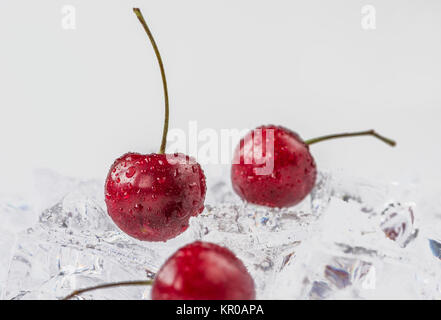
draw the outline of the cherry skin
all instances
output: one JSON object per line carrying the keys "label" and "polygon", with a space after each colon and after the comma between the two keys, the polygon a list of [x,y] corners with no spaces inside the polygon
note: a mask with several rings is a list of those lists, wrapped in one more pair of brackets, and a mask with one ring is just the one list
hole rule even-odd
{"label": "cherry skin", "polygon": [[[315,163],[308,146],[295,132],[280,126],[269,125],[259,127],[248,133],[240,142],[234,153],[231,175],[233,189],[243,199],[251,203],[272,207],[288,207],[299,203],[310,193],[315,184],[317,172]],[[269,164],[273,164],[273,169],[268,172],[258,172]],[[271,142],[271,131],[273,134],[274,150],[267,149]]]}
{"label": "cherry skin", "polygon": [[179,235],[188,228],[190,217],[200,214],[204,209],[204,202],[206,191],[205,176],[200,166],[194,159],[182,154],[167,155],[163,154],[155,154],[143,155],[136,153],[127,153],[115,161],[108,174],[105,185],[105,200],[110,217],[122,231],[135,238],[146,241],[166,241]]}
{"label": "cherry skin", "polygon": [[154,281],[152,291],[152,300],[250,300],[255,299],[255,290],[254,281],[241,261],[228,249],[215,244],[197,241],[180,249],[169,258],[161,268],[157,274]]}

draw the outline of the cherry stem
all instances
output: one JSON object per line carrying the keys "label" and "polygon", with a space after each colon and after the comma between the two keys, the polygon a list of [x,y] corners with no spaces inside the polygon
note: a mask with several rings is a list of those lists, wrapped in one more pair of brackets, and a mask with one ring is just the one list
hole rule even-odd
{"label": "cherry stem", "polygon": [[164,154],[165,153],[167,137],[169,121],[169,100],[167,83],[164,66],[162,60],[158,47],[152,34],[139,8],[133,8],[133,10],[142,25],[148,36],[152,45],[159,64],[163,85],[165,105],[165,116],[163,130],[162,140],[159,153]]}
{"label": "cherry stem", "polygon": [[347,133],[328,135],[315,138],[304,141],[306,143],[305,144],[309,145],[323,141],[328,140],[339,138],[342,138],[358,136],[372,136],[376,138],[393,147],[394,146],[396,145],[396,142],[379,134],[373,130],[366,130],[368,131],[363,131],[357,132]]}
{"label": "cherry stem", "polygon": [[64,300],[68,300],[74,297],[83,293],[100,289],[110,288],[124,286],[135,286],[152,285],[153,281],[154,280],[142,280],[140,281],[129,281],[113,283],[104,284],[86,288],[81,289],[74,291],[63,299]]}

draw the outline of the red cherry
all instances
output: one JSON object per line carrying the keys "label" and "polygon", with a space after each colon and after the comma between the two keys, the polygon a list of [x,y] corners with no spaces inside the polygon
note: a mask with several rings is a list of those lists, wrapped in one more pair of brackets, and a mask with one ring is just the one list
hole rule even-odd
{"label": "red cherry", "polygon": [[368,135],[373,136],[394,147],[395,142],[378,134],[372,130],[359,132],[330,135],[304,141],[294,131],[278,126],[269,125],[259,127],[248,133],[240,142],[234,153],[231,175],[233,189],[243,199],[251,203],[272,207],[288,207],[299,203],[310,193],[314,186],[317,172],[314,160],[309,150],[309,145],[326,140],[345,137]]}
{"label": "red cherry", "polygon": [[[234,191],[242,198],[249,202],[270,207],[287,207],[297,204],[307,196],[314,186],[316,178],[316,166],[314,160],[309,151],[309,147],[301,139],[297,134],[285,128],[272,125],[268,126],[261,126],[250,132],[242,139],[234,154],[231,176]],[[270,129],[274,138],[274,150],[268,150],[267,146],[272,145],[270,138]],[[260,174],[258,169],[262,169],[266,166],[273,166],[272,170]]]}
{"label": "red cherry", "polygon": [[141,12],[137,7],[133,10],[148,36],[157,58],[161,73],[163,83],[165,106],[165,117],[162,141],[159,154],[142,155],[135,153],[128,153],[116,160],[110,169],[106,181],[105,188],[106,202],[108,213],[116,224],[127,234],[137,239],[149,241],[166,241],[177,236],[188,228],[190,217],[198,215],[203,211],[206,190],[205,177],[200,165],[193,159],[182,154],[165,155],[166,139],[168,130],[169,112],[168,90],[164,67],[158,48],[151,32],[147,25]]}
{"label": "red cherry", "polygon": [[152,300],[250,300],[255,299],[255,292],[254,281],[241,261],[229,250],[215,244],[197,241],[180,249],[169,258],[161,268],[157,274],[154,281],[152,291]]}
{"label": "red cherry", "polygon": [[[135,153],[128,153],[115,161],[110,170],[107,178],[105,188],[108,213],[121,230],[131,236],[140,240],[153,241],[165,241],[175,237],[180,234],[188,228],[190,217],[198,215],[203,211],[206,191],[205,176],[199,164],[193,159],[181,154],[170,155],[158,154],[143,155]],[[169,162],[167,158],[172,158]]]}

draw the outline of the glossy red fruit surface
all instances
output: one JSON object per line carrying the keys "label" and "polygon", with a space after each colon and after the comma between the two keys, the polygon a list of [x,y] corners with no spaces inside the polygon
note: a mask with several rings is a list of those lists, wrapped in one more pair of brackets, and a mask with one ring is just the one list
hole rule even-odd
{"label": "glossy red fruit surface", "polygon": [[105,200],[109,215],[121,230],[131,236],[140,240],[151,241],[166,241],[177,236],[187,229],[190,217],[198,215],[203,211],[206,191],[205,176],[199,164],[193,159],[182,154],[167,155],[163,154],[155,154],[143,155],[135,153],[127,153],[115,161],[110,170],[106,180],[105,189]]}
{"label": "glossy red fruit surface", "polygon": [[154,281],[152,291],[152,299],[157,300],[250,300],[255,299],[255,290],[254,281],[241,261],[228,249],[215,244],[197,241],[180,249],[168,259],[158,272]]}
{"label": "glossy red fruit surface", "polygon": [[232,184],[235,191],[241,198],[251,203],[272,207],[287,207],[292,206],[300,202],[311,192],[316,180],[316,165],[307,145],[303,141],[295,132],[282,127],[269,125],[256,128],[245,136],[241,141],[234,154],[231,174]]}

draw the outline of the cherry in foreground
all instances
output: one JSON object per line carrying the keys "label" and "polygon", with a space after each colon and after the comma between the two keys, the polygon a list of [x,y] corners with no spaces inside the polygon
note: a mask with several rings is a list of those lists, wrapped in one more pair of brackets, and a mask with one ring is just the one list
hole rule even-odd
{"label": "cherry in foreground", "polygon": [[391,146],[395,146],[395,142],[378,134],[372,130],[359,132],[330,135],[303,141],[298,134],[284,127],[270,125],[256,128],[245,136],[240,142],[234,154],[231,172],[232,185],[236,193],[247,202],[270,207],[288,207],[298,204],[311,192],[315,184],[317,172],[316,164],[309,150],[309,145],[326,140],[338,138],[369,135],[377,138]]}
{"label": "cherry in foreground", "polygon": [[198,215],[203,211],[206,191],[205,176],[200,166],[194,159],[182,154],[165,155],[165,150],[169,116],[169,108],[167,84],[162,60],[153,37],[139,9],[134,8],[134,11],[145,30],[153,46],[160,67],[163,83],[165,102],[165,120],[161,148],[158,154],[143,155],[136,153],[128,153],[117,159],[111,167],[105,183],[105,197],[108,213],[112,219],[120,229],[129,235],[140,240],[151,241],[166,241],[177,236],[187,229],[190,217]]}
{"label": "cherry in foreground", "polygon": [[153,300],[251,300],[255,299],[255,287],[254,282],[243,263],[228,249],[215,244],[198,241],[183,247],[173,254],[164,264],[160,269],[153,281],[139,281],[112,283],[75,291],[64,299],[69,299],[82,293],[98,289],[122,286],[152,285],[152,291],[151,295]]}
{"label": "cherry in foreground", "polygon": [[225,248],[211,243],[196,242],[180,249],[164,264],[156,276],[152,291],[152,298],[156,300],[248,300],[255,299],[255,293],[254,282],[243,263],[229,250]]}

